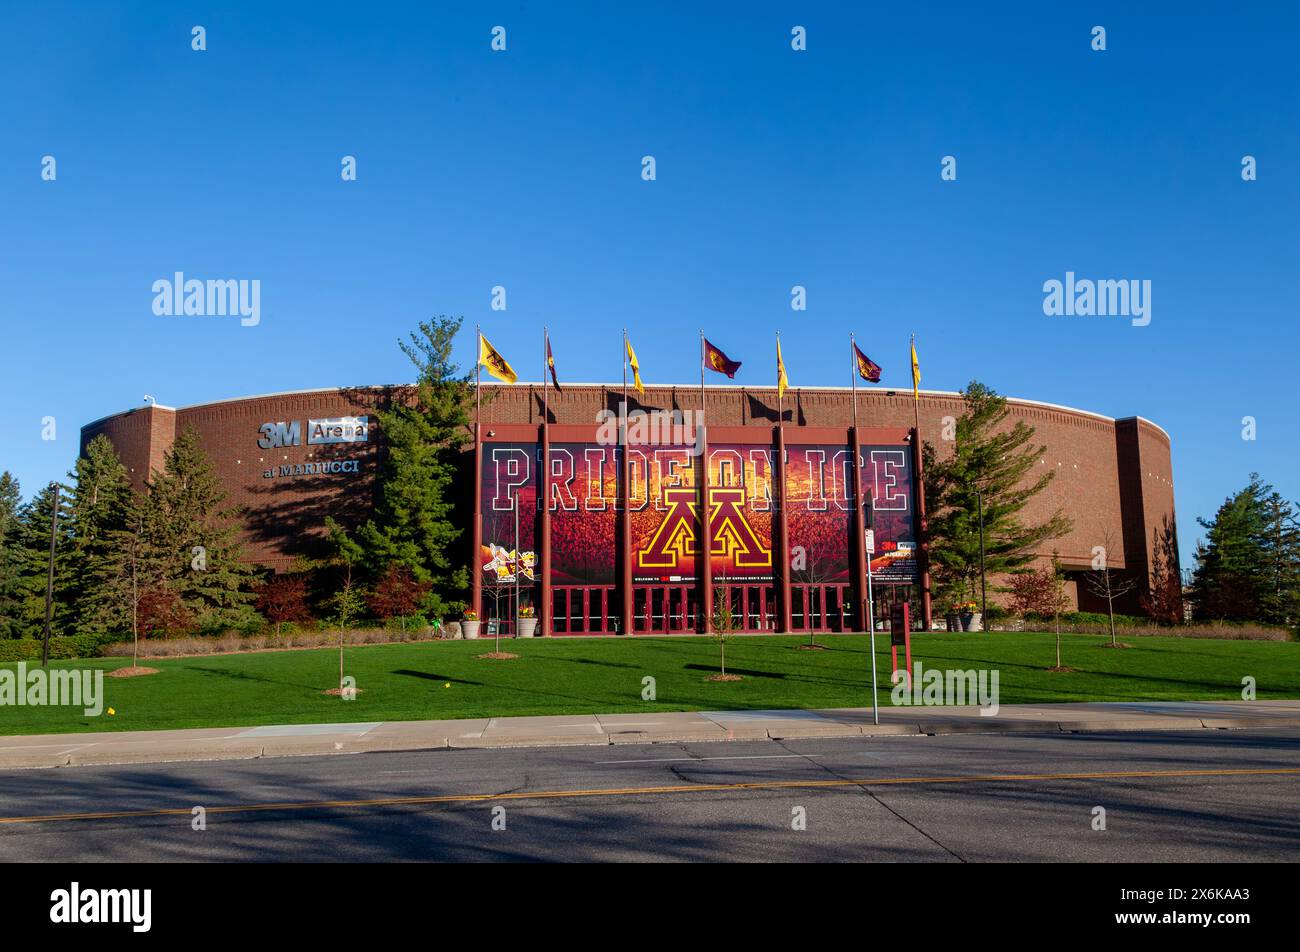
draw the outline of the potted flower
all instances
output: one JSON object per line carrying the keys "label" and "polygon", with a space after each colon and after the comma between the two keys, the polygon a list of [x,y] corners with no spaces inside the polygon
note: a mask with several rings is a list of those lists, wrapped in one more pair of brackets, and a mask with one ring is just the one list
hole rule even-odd
{"label": "potted flower", "polygon": [[982,630],[982,615],[979,609],[979,603],[972,601],[967,601],[958,606],[962,631],[971,632],[977,632]]}
{"label": "potted flower", "polygon": [[520,606],[518,613],[518,633],[519,637],[535,637],[538,620],[535,616],[535,609],[531,606]]}
{"label": "potted flower", "polygon": [[461,625],[462,632],[465,639],[477,639],[481,623],[479,617],[478,612],[472,609],[468,609],[463,613]]}
{"label": "potted flower", "polygon": [[944,615],[947,629],[950,632],[957,632],[962,630],[960,617],[957,604],[950,602],[946,602],[942,610]]}

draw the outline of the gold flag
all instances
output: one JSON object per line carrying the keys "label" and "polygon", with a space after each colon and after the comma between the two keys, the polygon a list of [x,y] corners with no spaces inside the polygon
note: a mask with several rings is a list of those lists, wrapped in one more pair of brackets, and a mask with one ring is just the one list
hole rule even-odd
{"label": "gold flag", "polygon": [[479,363],[486,368],[490,375],[508,384],[514,384],[518,378],[517,374],[505,359],[487,340],[485,336],[479,333]]}
{"label": "gold flag", "polygon": [[912,377],[914,392],[914,400],[919,401],[919,385],[921,378],[914,337],[911,344]]}
{"label": "gold flag", "polygon": [[625,338],[628,362],[633,375],[634,387],[638,393],[644,396],[644,387],[639,372],[639,364],[635,353],[629,339]]}
{"label": "gold flag", "polygon": [[785,392],[789,385],[788,379],[782,355],[780,342],[778,337],[776,342],[777,372],[777,379],[778,399],[783,398]]}

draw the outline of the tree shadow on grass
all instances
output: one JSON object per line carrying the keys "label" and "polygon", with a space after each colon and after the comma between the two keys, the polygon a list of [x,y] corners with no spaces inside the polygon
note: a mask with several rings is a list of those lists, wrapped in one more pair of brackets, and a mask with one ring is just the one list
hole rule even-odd
{"label": "tree shadow on grass", "polygon": [[[783,680],[788,676],[784,673],[768,672],[729,666],[726,672],[744,676]],[[707,671],[713,673],[719,669],[717,665],[688,664],[683,667],[688,670]]]}
{"label": "tree shadow on grass", "polygon": [[571,659],[555,659],[566,661],[571,663],[609,667],[641,670],[643,665],[633,663],[602,661],[592,659],[576,658]]}
{"label": "tree shadow on grass", "polygon": [[256,675],[248,673],[246,671],[191,665],[189,670],[217,676],[234,680],[259,682],[269,684],[298,687],[315,690],[319,687],[314,683],[306,683]]}
{"label": "tree shadow on grass", "polygon": [[391,672],[393,674],[429,680],[455,683],[464,685],[485,686],[482,682],[441,675],[431,672],[418,671],[407,669],[399,669]]}

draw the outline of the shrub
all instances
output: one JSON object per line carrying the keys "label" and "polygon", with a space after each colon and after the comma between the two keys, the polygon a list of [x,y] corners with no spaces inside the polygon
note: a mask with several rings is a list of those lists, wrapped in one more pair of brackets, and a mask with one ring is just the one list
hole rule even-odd
{"label": "shrub", "polygon": [[[244,636],[234,629],[217,636],[193,636],[154,640],[140,643],[140,657],[178,657],[270,649],[335,647],[339,645],[364,645],[435,640],[436,635],[430,627],[392,631],[373,627],[326,631],[310,629],[277,635],[273,632]],[[131,656],[131,644],[110,644],[103,652],[107,657]],[[34,641],[36,648],[35,657],[39,658],[39,641]]]}
{"label": "shrub", "polygon": [[415,580],[409,568],[390,563],[367,599],[370,609],[381,619],[405,618],[415,614],[419,606],[426,598],[432,587],[432,582],[420,582]]}
{"label": "shrub", "polygon": [[141,638],[151,635],[165,635],[171,633],[187,634],[194,626],[194,618],[177,593],[170,588],[160,587],[141,592],[138,602],[138,621]]}
{"label": "shrub", "polygon": [[[106,654],[105,647],[117,641],[117,636],[88,635],[56,636],[50,638],[49,656],[51,660],[68,660],[95,657]],[[43,651],[41,638],[0,639],[0,662],[40,661]]]}
{"label": "shrub", "polygon": [[[1131,636],[1200,638],[1235,640],[1285,641],[1291,640],[1291,633],[1285,628],[1247,622],[1209,622],[1171,626],[1157,625],[1146,619],[1116,615],[1117,626],[1122,624],[1125,634]],[[1105,616],[1094,613],[1071,613],[1061,616],[1061,632],[1076,634],[1109,634],[1109,624]],[[1029,613],[1024,616],[1023,630],[1035,630],[1052,623],[1053,618]]]}
{"label": "shrub", "polygon": [[258,590],[256,607],[279,631],[283,625],[289,623],[311,621],[312,615],[307,603],[307,578],[300,574],[284,574],[270,577]]}

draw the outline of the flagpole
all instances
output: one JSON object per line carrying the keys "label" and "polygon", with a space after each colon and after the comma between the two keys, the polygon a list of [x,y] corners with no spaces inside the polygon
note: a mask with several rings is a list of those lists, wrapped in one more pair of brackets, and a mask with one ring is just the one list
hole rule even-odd
{"label": "flagpole", "polygon": [[475,394],[476,402],[474,432],[475,440],[474,507],[472,532],[471,595],[471,608],[477,619],[482,609],[482,517],[481,513],[482,495],[482,443],[481,420],[481,386],[482,344],[481,325],[476,324],[476,353]]}
{"label": "flagpole", "polygon": [[851,346],[851,371],[853,426],[856,432],[858,424],[857,409],[856,386],[856,381],[859,371],[858,363],[856,353],[856,346],[854,333],[850,332]]}
{"label": "flagpole", "polygon": [[697,441],[701,449],[700,479],[701,483],[700,523],[702,575],[702,622],[701,631],[708,635],[712,630],[713,596],[711,562],[712,538],[711,530],[709,484],[709,458],[707,428],[705,420],[705,338],[701,327],[700,332],[700,380],[701,408],[697,425],[702,431],[702,438]]}
{"label": "flagpole", "polygon": [[862,489],[862,473],[861,444],[857,410],[856,381],[860,371],[860,367],[855,337],[851,331],[851,338],[853,421],[851,442],[854,488],[854,530],[858,540],[855,549],[857,592],[861,620],[869,634],[874,634],[874,621],[870,615],[871,607],[869,594],[863,588],[869,584],[870,555],[866,551],[865,502]]}
{"label": "flagpole", "polygon": [[[928,527],[927,522],[923,477],[923,449],[919,426],[919,387],[914,377],[914,412],[913,449],[918,519],[919,519],[918,533],[920,537],[916,541],[918,552],[918,565],[921,574],[923,627],[926,632],[931,629],[932,617],[931,583],[929,567],[928,547],[925,541]],[[912,352],[910,356],[915,355],[915,334],[912,333]]]}
{"label": "flagpole", "polygon": [[[634,594],[633,589],[631,523],[631,487],[630,448],[627,429],[628,399],[628,365],[630,360],[627,330],[623,327],[623,398],[619,413],[619,432],[622,445],[621,464],[621,479],[622,511],[621,515],[623,560],[621,578],[622,585],[621,616],[624,635],[634,635]],[[647,472],[647,495],[648,491],[648,476]]]}
{"label": "flagpole", "polygon": [[701,403],[701,412],[703,415],[704,407],[705,381],[705,352],[704,337],[702,329],[700,331],[700,381]]}
{"label": "flagpole", "polygon": [[778,353],[778,419],[775,475],[779,486],[777,504],[779,546],[782,562],[780,579],[781,591],[781,618],[780,630],[784,633],[789,633],[792,627],[791,594],[791,562],[789,546],[786,497],[785,450],[783,423],[783,395],[781,383],[781,372],[783,368],[783,359],[780,352],[780,338],[777,330],[776,337]]}
{"label": "flagpole", "polygon": [[538,625],[543,636],[551,635],[552,615],[552,601],[550,569],[551,556],[550,547],[551,541],[550,496],[549,484],[550,474],[549,451],[550,447],[549,426],[549,379],[550,361],[549,328],[544,324],[543,373],[543,385],[544,391],[542,433],[542,476],[540,483],[542,491],[540,517],[541,539],[538,548],[534,582],[539,595]]}
{"label": "flagpole", "polygon": [[783,427],[783,391],[781,387],[780,374],[782,361],[780,347],[780,340],[779,331],[775,331],[775,335],[778,355],[778,377],[777,381],[778,397],[778,427]]}

